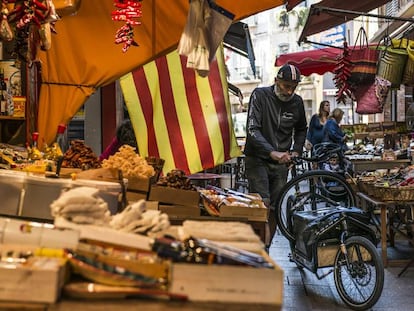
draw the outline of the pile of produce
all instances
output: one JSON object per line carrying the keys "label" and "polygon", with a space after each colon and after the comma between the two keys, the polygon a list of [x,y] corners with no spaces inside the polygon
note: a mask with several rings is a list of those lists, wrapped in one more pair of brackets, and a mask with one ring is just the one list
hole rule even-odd
{"label": "pile of produce", "polygon": [[407,168],[381,169],[371,172],[367,172],[357,177],[359,189],[363,192],[378,199],[385,201],[410,201],[414,200],[414,166],[408,166]]}
{"label": "pile of produce", "polygon": [[170,187],[178,189],[187,190],[192,190],[196,191],[197,190],[195,186],[191,183],[191,181],[186,175],[184,171],[178,169],[174,169],[169,172],[164,176],[160,177],[159,181],[157,183],[158,186],[163,186]]}
{"label": "pile of produce", "polygon": [[67,168],[79,168],[85,170],[97,168],[101,167],[100,161],[97,156],[89,146],[85,145],[84,140],[72,140],[69,149],[65,152],[63,156],[62,167]]}
{"label": "pile of produce", "polygon": [[131,146],[127,145],[122,145],[117,153],[102,161],[102,167],[104,168],[121,170],[125,178],[137,177],[140,178],[147,178],[151,177],[155,175],[155,170],[153,166],[149,165],[145,159],[135,152],[135,148]]}
{"label": "pile of produce", "polygon": [[204,207],[209,214],[213,216],[220,216],[220,207],[223,205],[240,207],[265,208],[265,206],[260,196],[251,195],[231,190],[224,190],[220,188],[208,185],[206,189],[200,189],[198,190],[202,198]]}

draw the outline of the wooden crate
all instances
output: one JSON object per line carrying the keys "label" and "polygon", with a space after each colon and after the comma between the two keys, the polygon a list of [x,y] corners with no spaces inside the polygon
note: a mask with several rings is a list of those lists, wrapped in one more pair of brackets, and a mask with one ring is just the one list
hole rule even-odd
{"label": "wooden crate", "polygon": [[244,218],[250,221],[266,222],[268,218],[268,210],[264,204],[259,194],[252,193],[249,195],[257,196],[258,200],[254,202],[257,204],[257,207],[251,207],[227,205],[220,205],[220,217]]}
{"label": "wooden crate", "polygon": [[177,189],[175,188],[162,186],[152,185],[149,195],[148,200],[153,201],[157,201],[161,203],[180,205],[195,207],[199,208],[200,196],[199,191]]}
{"label": "wooden crate", "polygon": [[244,266],[216,265],[203,265],[180,263],[173,263],[171,271],[171,281],[170,290],[175,293],[184,294],[188,296],[190,301],[201,301],[234,303],[257,304],[265,304],[274,305],[276,311],[282,306],[283,300],[283,282],[284,272],[278,265],[274,263],[274,269],[248,267]]}
{"label": "wooden crate", "polygon": [[171,217],[184,217],[186,218],[191,217],[195,217],[200,216],[200,209],[199,207],[191,206],[180,205],[164,204],[159,204],[159,210],[164,213]]}
{"label": "wooden crate", "polygon": [[65,279],[66,267],[66,262],[63,258],[31,257],[26,264],[12,264],[0,266],[0,300],[26,302],[49,303],[54,303],[59,299]]}

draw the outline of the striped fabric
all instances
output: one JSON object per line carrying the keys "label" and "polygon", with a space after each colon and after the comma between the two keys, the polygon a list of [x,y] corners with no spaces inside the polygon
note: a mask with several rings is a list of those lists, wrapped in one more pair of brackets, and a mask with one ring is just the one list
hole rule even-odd
{"label": "striped fabric", "polygon": [[176,51],[159,58],[122,77],[120,81],[125,100],[134,128],[141,156],[153,156],[165,159],[164,174],[173,169],[180,169],[190,174],[214,167],[240,155],[233,129],[222,50],[217,51],[217,61],[212,62],[209,75],[205,78],[198,76],[194,70],[186,68],[186,57],[178,55]]}

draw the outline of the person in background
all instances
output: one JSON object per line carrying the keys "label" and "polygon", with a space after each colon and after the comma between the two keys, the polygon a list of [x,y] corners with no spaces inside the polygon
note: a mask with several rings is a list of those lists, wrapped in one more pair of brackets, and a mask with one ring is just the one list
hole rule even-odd
{"label": "person in background", "polygon": [[341,108],[335,108],[332,112],[324,126],[324,137],[323,142],[329,142],[337,144],[341,146],[343,151],[347,151],[347,144],[346,146],[347,137],[340,127],[340,124],[343,118],[344,112]]}
{"label": "person in background", "polygon": [[328,162],[323,163],[323,169],[327,171],[336,172],[340,172],[341,170],[340,163],[339,165],[339,160],[337,155],[333,155],[333,156],[329,158]]}
{"label": "person in background", "polygon": [[324,138],[324,126],[329,116],[330,110],[330,102],[324,99],[320,104],[319,108],[319,112],[313,115],[310,120],[306,139],[305,143],[305,147],[307,150],[311,150],[313,146],[317,144],[322,142]]}
{"label": "person in background", "polygon": [[130,119],[126,119],[117,127],[116,134],[112,141],[105,149],[98,159],[101,161],[107,159],[118,151],[120,147],[126,144],[134,147],[136,152],[139,153],[136,139],[131,120]]}
{"label": "person in background", "polygon": [[294,92],[300,80],[300,72],[298,68],[289,64],[285,64],[279,69],[273,85],[254,89],[250,97],[246,129],[247,129],[246,141],[244,150],[245,158],[245,168],[249,192],[260,194],[264,202],[269,209],[268,219],[271,237],[273,237],[276,230],[275,207],[281,189],[287,181],[288,171],[288,165],[291,161],[291,157],[302,153],[307,131],[307,122],[302,98]]}

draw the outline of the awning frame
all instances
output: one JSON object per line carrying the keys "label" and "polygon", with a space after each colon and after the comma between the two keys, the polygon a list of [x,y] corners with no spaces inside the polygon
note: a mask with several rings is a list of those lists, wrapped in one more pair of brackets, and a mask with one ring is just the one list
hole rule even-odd
{"label": "awning frame", "polygon": [[[391,20],[402,21],[414,23],[414,18],[396,17],[385,15],[375,14],[357,11],[341,9],[326,7],[315,4],[310,7],[310,9],[309,16],[314,15],[318,15],[323,12],[330,13],[337,13],[348,16],[354,16],[352,19],[359,16],[375,17],[376,18]],[[307,41],[306,37],[304,36],[303,35],[303,30],[302,33],[299,38],[298,43],[300,44]],[[305,28],[307,23],[306,23],[304,28]]]}

